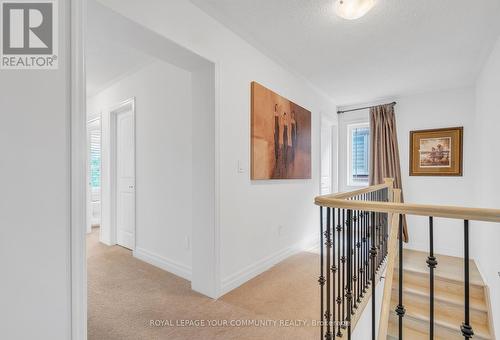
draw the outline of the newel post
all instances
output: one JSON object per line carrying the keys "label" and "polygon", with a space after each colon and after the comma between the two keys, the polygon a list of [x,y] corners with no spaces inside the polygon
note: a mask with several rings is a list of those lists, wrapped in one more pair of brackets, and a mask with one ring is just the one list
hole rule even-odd
{"label": "newel post", "polygon": [[387,185],[388,189],[388,198],[387,196],[388,202],[394,202],[394,179],[392,178],[384,178],[384,184]]}

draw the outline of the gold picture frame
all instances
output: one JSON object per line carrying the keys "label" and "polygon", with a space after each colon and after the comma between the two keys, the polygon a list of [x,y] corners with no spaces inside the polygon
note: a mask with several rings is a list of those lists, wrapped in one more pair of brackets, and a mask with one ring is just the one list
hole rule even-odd
{"label": "gold picture frame", "polygon": [[451,128],[445,128],[424,130],[410,131],[410,157],[409,172],[410,176],[463,176],[463,127],[453,127]]}

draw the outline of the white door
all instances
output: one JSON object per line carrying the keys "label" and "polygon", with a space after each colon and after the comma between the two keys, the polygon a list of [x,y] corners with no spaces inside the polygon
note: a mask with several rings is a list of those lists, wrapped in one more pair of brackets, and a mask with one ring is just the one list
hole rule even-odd
{"label": "white door", "polygon": [[135,245],[135,129],[133,105],[130,103],[125,106],[125,110],[117,112],[116,117],[116,201],[116,228],[117,244],[133,250]]}

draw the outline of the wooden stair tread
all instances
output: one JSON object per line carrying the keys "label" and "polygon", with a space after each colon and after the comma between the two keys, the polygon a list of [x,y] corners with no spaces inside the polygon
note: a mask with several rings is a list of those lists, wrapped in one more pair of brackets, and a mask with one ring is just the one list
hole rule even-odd
{"label": "wooden stair tread", "polygon": [[[462,300],[464,295],[464,283],[461,281],[455,281],[448,279],[435,278],[434,283],[436,292],[446,292],[455,295],[458,299]],[[404,270],[404,287],[408,284],[413,284],[422,288],[424,291],[429,289],[429,273],[423,273],[408,271]],[[470,287],[470,295],[471,299],[474,299],[486,301],[485,298],[485,287],[477,285],[472,284]],[[399,273],[395,273],[393,282],[397,282],[399,278]]]}
{"label": "wooden stair tread", "polygon": [[[464,294],[463,259],[435,254],[438,264],[435,273],[435,318],[434,322],[435,328],[435,339],[463,339],[460,329],[463,319]],[[405,339],[421,339],[428,338],[429,324],[430,320],[429,313],[429,269],[426,262],[428,253],[405,249],[403,273],[404,279],[403,289],[404,295],[404,304],[406,311],[403,323]],[[471,325],[475,334],[473,338],[484,340],[492,339],[488,316],[490,312],[487,303],[485,293],[485,285],[474,261],[470,261],[470,278],[471,282],[470,289]],[[398,300],[398,286],[399,272],[395,268],[391,298],[392,311],[390,317],[388,334],[393,337],[397,335],[398,318],[394,310]]]}
{"label": "wooden stair tread", "polygon": [[[449,324],[459,325],[462,323],[464,316],[464,309],[463,305],[459,305],[446,302],[441,302],[435,301],[435,320],[446,320]],[[404,297],[404,305],[416,310],[428,316],[429,314],[429,298],[426,296],[405,292]],[[477,326],[481,325],[486,326],[488,323],[488,315],[486,311],[479,311],[475,309],[471,309],[470,314],[472,326]],[[395,296],[393,301],[396,302],[398,294],[397,290],[393,291]]]}
{"label": "wooden stair tread", "polygon": [[[435,276],[437,279],[441,278],[456,281],[463,282],[463,277],[464,259],[445,255],[435,254],[438,264],[435,270]],[[426,262],[429,253],[408,249],[404,249],[404,256],[403,254],[404,262],[403,269],[405,270],[424,273],[428,273],[429,269]],[[486,286],[474,261],[470,259],[469,263],[470,271],[470,283],[481,286]]]}
{"label": "wooden stair tread", "polygon": [[[463,321],[461,317],[454,318],[444,314],[440,313],[436,309],[435,320],[435,327],[441,327],[445,328],[449,330],[459,330],[462,322]],[[417,305],[413,303],[411,304],[405,304],[406,313],[404,317],[410,317],[422,322],[428,326],[430,320],[428,312],[428,308],[421,308]],[[472,327],[476,336],[485,339],[490,339],[491,337],[490,332],[488,326],[483,324],[477,323],[472,323]],[[395,293],[392,296],[392,304],[397,306],[397,299]],[[395,315],[395,312],[391,313]]]}
{"label": "wooden stair tread", "polygon": [[[405,327],[403,322],[403,339],[408,340],[417,340],[426,339],[430,336],[428,334],[409,327]],[[388,335],[388,339],[394,340],[395,339],[399,339],[398,334],[399,331],[397,318],[393,317],[389,320]],[[444,338],[435,336],[433,340],[445,340]]]}
{"label": "wooden stair tread", "polygon": [[[463,307],[464,303],[463,296],[458,295],[451,292],[447,290],[439,289],[435,289],[435,303],[448,303],[459,306]],[[404,283],[403,291],[409,294],[413,294],[423,296],[429,298],[430,295],[428,287],[424,287],[414,283],[410,281]],[[488,312],[488,308],[484,300],[484,299],[477,298],[470,296],[470,307],[475,310],[484,312]],[[397,281],[394,281],[393,287],[397,290]]]}
{"label": "wooden stair tread", "polygon": [[[407,313],[403,319],[403,331],[404,339],[407,340],[406,334],[408,333],[414,335],[420,335],[415,339],[425,339],[429,337],[429,319],[426,320]],[[435,322],[434,339],[451,340],[457,339],[458,340],[462,340],[463,336],[461,335],[460,326],[451,327],[446,324]],[[388,332],[388,337],[392,337],[397,338],[398,332],[398,317],[394,311],[390,316]],[[473,338],[479,340],[494,340],[489,334],[485,334],[473,329],[475,333]]]}

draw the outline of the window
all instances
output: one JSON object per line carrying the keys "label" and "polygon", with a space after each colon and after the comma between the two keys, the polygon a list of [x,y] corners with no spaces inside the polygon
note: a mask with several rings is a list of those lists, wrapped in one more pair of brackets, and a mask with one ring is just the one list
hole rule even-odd
{"label": "window", "polygon": [[369,167],[370,133],[369,123],[363,123],[361,124],[356,124],[348,125],[348,186],[364,186],[368,185]]}
{"label": "window", "polygon": [[99,189],[101,185],[100,179],[101,177],[101,158],[100,141],[101,137],[100,135],[100,131],[94,131],[96,130],[90,132],[90,182],[92,189]]}
{"label": "window", "polygon": [[89,180],[91,199],[92,202],[96,202],[100,201],[101,179],[101,127],[100,118],[88,121],[87,139],[88,137],[88,154]]}

